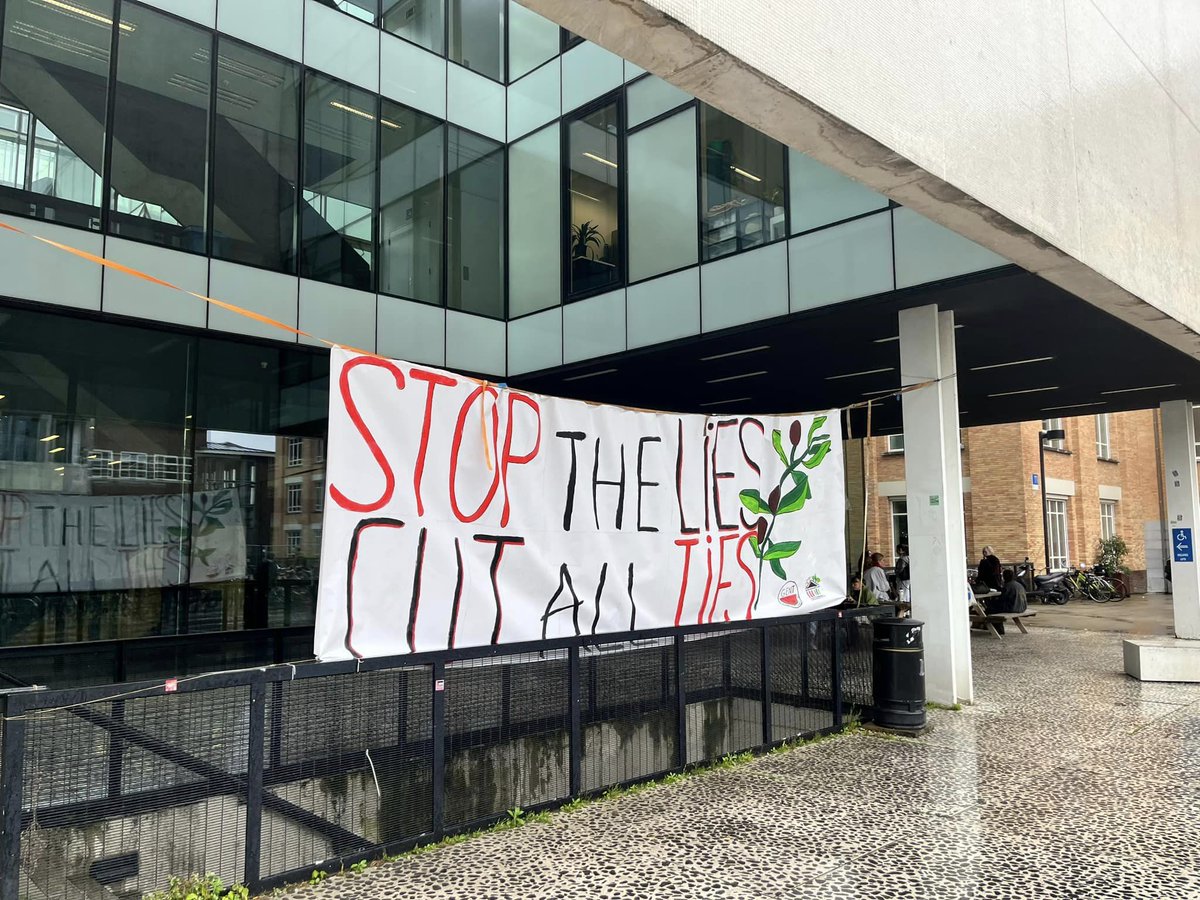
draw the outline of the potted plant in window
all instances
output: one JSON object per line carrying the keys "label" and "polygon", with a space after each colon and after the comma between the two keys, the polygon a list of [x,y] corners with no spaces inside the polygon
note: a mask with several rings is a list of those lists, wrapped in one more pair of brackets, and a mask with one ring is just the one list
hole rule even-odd
{"label": "potted plant in window", "polygon": [[1123,597],[1129,595],[1127,578],[1129,571],[1124,564],[1124,560],[1128,553],[1128,548],[1126,544],[1120,537],[1115,536],[1110,538],[1100,540],[1098,544],[1097,560],[1094,570],[1112,580]]}
{"label": "potted plant in window", "polygon": [[590,221],[571,225],[571,250],[572,284],[576,290],[585,290],[595,285],[604,283],[607,279],[610,266],[600,261],[607,247],[599,227]]}

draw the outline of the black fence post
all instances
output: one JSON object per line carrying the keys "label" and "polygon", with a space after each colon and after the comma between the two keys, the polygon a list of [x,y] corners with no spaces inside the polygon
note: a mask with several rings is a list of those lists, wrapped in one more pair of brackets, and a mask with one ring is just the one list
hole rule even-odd
{"label": "black fence post", "polygon": [[[125,742],[115,734],[110,732],[108,736],[109,747],[108,756],[107,792],[110,799],[118,798],[122,794],[123,776],[123,767]],[[114,722],[123,724],[125,720],[125,700],[114,700],[111,707],[111,715]]]}
{"label": "black fence post", "polygon": [[833,712],[833,725],[835,729],[841,729],[843,725],[842,685],[843,677],[842,640],[842,626],[843,620],[840,613],[837,618],[830,621],[833,631],[831,643],[832,652],[831,669],[831,696]]}
{"label": "black fence post", "polygon": [[444,825],[445,781],[445,664],[441,661],[433,662],[431,675],[433,681],[432,712],[432,826],[434,835],[439,838],[443,835]]}
{"label": "black fence post", "polygon": [[771,660],[772,640],[771,629],[765,625],[760,628],[761,642],[760,660],[761,668],[762,710],[763,745],[770,745],[773,741],[772,693],[771,688],[772,658]]}
{"label": "black fence post", "polygon": [[256,892],[261,878],[261,848],[264,774],[266,689],[264,673],[258,672],[250,686],[250,711],[248,743],[245,838],[244,883],[252,892]]}
{"label": "black fence post", "polygon": [[685,688],[686,675],[685,660],[685,642],[683,634],[675,634],[674,639],[674,667],[677,721],[677,747],[678,753],[677,768],[683,769],[688,764],[687,715],[687,704]]}
{"label": "black fence post", "polygon": [[[0,843],[0,900],[18,900],[21,841],[22,794],[26,728],[23,718],[24,705],[12,695],[4,698],[3,746],[0,752]],[[36,796],[33,801],[36,806]]]}
{"label": "black fence post", "polygon": [[580,649],[578,645],[572,645],[568,650],[569,735],[569,792],[571,799],[580,796],[582,789],[582,755],[583,751],[580,686]]}

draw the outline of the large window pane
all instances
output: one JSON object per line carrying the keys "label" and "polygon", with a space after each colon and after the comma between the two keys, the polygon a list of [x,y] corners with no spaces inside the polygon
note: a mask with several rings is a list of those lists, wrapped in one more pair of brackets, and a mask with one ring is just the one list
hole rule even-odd
{"label": "large window pane", "polygon": [[376,129],[377,96],[311,72],[306,79],[300,272],[301,276],[364,290],[373,289]]}
{"label": "large window pane", "polygon": [[505,0],[449,0],[449,59],[494,80],[504,80],[504,24]]}
{"label": "large window pane", "polygon": [[331,6],[365,22],[374,23],[378,12],[379,0],[323,0],[326,6]]}
{"label": "large window pane", "polygon": [[558,25],[521,5],[513,0],[509,0],[509,22],[508,81],[515,81],[521,77],[557,55],[560,50],[560,30]]}
{"label": "large window pane", "polygon": [[[187,586],[190,582],[189,521],[192,473],[189,370],[195,359],[195,339],[162,332],[9,309],[0,312],[0,463],[0,645],[23,645],[173,634],[187,628]],[[219,527],[193,543],[192,552],[206,551],[210,563],[236,563],[243,550],[229,510],[208,511]]]}
{"label": "large window pane", "polygon": [[111,166],[111,231],[118,235],[197,252],[206,252],[208,118],[211,89],[211,58],[213,38],[210,32],[145,8],[125,4],[119,33]]}
{"label": "large window pane", "polygon": [[619,105],[613,103],[590,112],[571,122],[568,127],[568,148],[570,228],[568,239],[569,278],[568,293],[574,295],[602,290],[623,283],[619,225],[621,162]]}
{"label": "large window pane", "polygon": [[432,303],[442,303],[443,236],[443,177],[446,127],[439,120],[384,100],[382,110],[380,292]]}
{"label": "large window pane", "polygon": [[295,270],[296,183],[299,171],[299,67],[223,37],[218,40],[218,85],[215,122],[213,256],[285,272]]}
{"label": "large window pane", "polygon": [[0,209],[95,229],[99,229],[113,10],[113,0],[73,0],[72,8],[34,0],[10,0],[4,5],[3,46],[0,55],[0,189]]}
{"label": "large window pane", "polygon": [[556,123],[511,145],[509,149],[510,209],[509,213],[510,233],[509,317],[514,317],[560,304],[562,291],[560,239],[562,214],[560,180],[561,131]]}
{"label": "large window pane", "polygon": [[698,253],[695,220],[697,204],[696,139],[695,110],[689,110],[630,135],[628,139],[629,199],[629,280],[635,281],[697,263]]}
{"label": "large window pane", "polygon": [[702,106],[703,188],[702,233],[705,259],[713,259],[786,237],[785,166],[785,147],[733,118],[708,106]]}
{"label": "large window pane", "polygon": [[448,258],[448,305],[452,308],[500,318],[504,317],[504,154],[502,145],[456,127],[450,127],[447,226]]}
{"label": "large window pane", "polygon": [[383,28],[389,32],[443,56],[445,40],[444,0],[383,0]]}

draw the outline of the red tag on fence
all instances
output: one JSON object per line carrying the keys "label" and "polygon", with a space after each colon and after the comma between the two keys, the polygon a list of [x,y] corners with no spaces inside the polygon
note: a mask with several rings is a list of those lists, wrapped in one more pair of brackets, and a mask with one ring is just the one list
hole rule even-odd
{"label": "red tag on fence", "polygon": [[178,691],[178,679],[173,678],[165,680],[164,688],[166,693],[173,693]]}

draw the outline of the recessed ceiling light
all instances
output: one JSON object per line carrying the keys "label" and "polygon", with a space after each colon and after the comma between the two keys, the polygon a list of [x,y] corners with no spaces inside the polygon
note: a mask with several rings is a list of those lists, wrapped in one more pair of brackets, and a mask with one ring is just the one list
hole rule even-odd
{"label": "recessed ceiling light", "polygon": [[40,439],[41,442],[46,443],[59,439],[60,435],[56,434],[51,435],[47,436]]}
{"label": "recessed ceiling light", "polygon": [[770,349],[770,345],[761,345],[753,347],[705,356],[700,358],[701,361],[712,361]]}
{"label": "recessed ceiling light", "polygon": [[759,371],[751,372],[730,376],[708,380],[707,384],[715,384],[739,380],[747,378],[760,376],[769,374],[765,369]]}
{"label": "recessed ceiling light", "polygon": [[597,162],[615,169],[619,167],[617,163],[589,152],[583,152],[582,155],[583,156]]}
{"label": "recessed ceiling light", "polygon": [[1054,359],[1051,355],[1046,357],[1034,358],[981,366],[971,367],[969,371],[976,372],[1014,366],[1050,361]]}
{"label": "recessed ceiling light", "polygon": [[4,400],[6,397],[6,395],[4,394],[0,394],[0,400]]}
{"label": "recessed ceiling light", "polygon": [[748,402],[753,398],[749,397],[742,397],[725,400],[713,401],[699,404],[699,406],[704,407],[724,406],[736,403]]}
{"label": "recessed ceiling light", "polygon": [[56,467],[55,471],[61,474],[65,472],[65,467]]}
{"label": "recessed ceiling light", "polygon": [[48,452],[51,454],[55,454],[59,453],[64,452],[66,448],[62,447],[55,447]]}
{"label": "recessed ceiling light", "polygon": [[1053,391],[1059,389],[1059,386],[1044,387],[1029,389],[989,394],[987,396],[990,398],[995,398]]}
{"label": "recessed ceiling light", "polygon": [[1090,407],[1108,405],[1103,401],[1098,402],[1081,403],[1043,408],[1041,411],[1052,411]]}
{"label": "recessed ceiling light", "polygon": [[899,335],[888,337],[874,340],[873,343],[880,344],[892,342],[896,342],[900,340]]}
{"label": "recessed ceiling light", "polygon": [[615,368],[607,368],[609,369],[600,370],[579,375],[572,376],[562,379],[565,381],[577,381],[608,374],[616,373],[619,370]]}
{"label": "recessed ceiling light", "polygon": [[1102,396],[1121,394],[1135,392],[1178,387],[1177,383],[1163,384],[1116,390],[1106,391],[1100,392]]}
{"label": "recessed ceiling light", "polygon": [[730,169],[735,173],[755,182],[761,182],[762,178],[751,173],[736,166],[731,165]]}
{"label": "recessed ceiling light", "polygon": [[896,370],[894,367],[885,367],[876,369],[830,376],[827,376],[825,380],[837,380],[870,375],[888,373]]}

